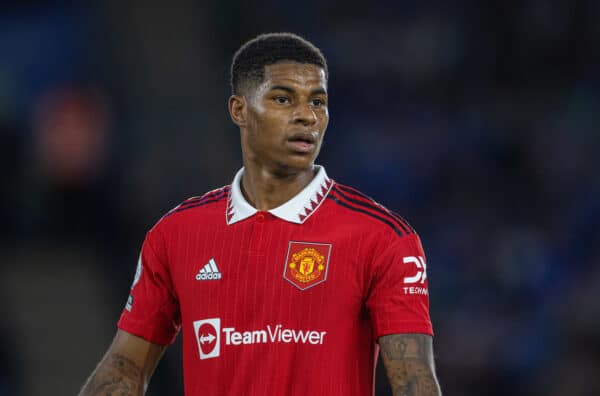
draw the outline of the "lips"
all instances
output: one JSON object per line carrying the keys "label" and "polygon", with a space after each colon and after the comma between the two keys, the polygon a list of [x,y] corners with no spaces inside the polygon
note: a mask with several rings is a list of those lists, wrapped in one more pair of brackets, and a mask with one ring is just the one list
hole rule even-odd
{"label": "lips", "polygon": [[291,135],[287,140],[287,144],[289,148],[296,152],[301,153],[309,153],[313,151],[315,147],[317,140],[318,132],[299,132]]}
{"label": "lips", "polygon": [[312,144],[315,144],[317,140],[318,132],[310,132],[306,131],[308,132],[298,132],[291,135],[288,139],[288,141],[301,141]]}

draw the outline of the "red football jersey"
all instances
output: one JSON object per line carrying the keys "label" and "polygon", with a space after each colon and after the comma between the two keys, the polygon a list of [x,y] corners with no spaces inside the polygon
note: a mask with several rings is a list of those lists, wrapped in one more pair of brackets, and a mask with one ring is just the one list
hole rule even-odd
{"label": "red football jersey", "polygon": [[241,169],[231,185],[188,200],[169,212],[149,231],[143,246],[130,297],[117,326],[158,345],[171,343],[183,327],[184,377],[186,395],[362,395],[373,394],[377,337],[398,333],[422,333],[431,335],[425,255],[417,234],[402,218],[355,190],[337,183],[327,177],[324,168],[320,167],[311,184],[290,201],[268,212],[258,211],[245,200],[240,189]]}

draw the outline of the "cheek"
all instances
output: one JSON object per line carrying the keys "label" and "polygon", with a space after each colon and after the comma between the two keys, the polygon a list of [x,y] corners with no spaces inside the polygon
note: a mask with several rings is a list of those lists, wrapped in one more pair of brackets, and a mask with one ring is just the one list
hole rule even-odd
{"label": "cheek", "polygon": [[284,128],[277,117],[273,117],[273,115],[267,116],[264,114],[258,114],[253,118],[251,126],[248,130],[249,138],[252,140],[251,144],[257,147],[268,148],[285,136],[284,132]]}
{"label": "cheek", "polygon": [[263,134],[266,127],[267,127],[268,123],[267,117],[265,117],[265,112],[255,111],[251,111],[248,124],[248,131],[249,135],[256,139],[256,138],[260,139]]}
{"label": "cheek", "polygon": [[288,123],[283,115],[279,113],[272,112],[266,114],[261,117],[259,126],[260,130],[259,132],[267,139],[271,139],[283,136]]}
{"label": "cheek", "polygon": [[326,110],[323,115],[321,119],[321,125],[322,133],[324,134],[329,122],[329,114],[327,110]]}

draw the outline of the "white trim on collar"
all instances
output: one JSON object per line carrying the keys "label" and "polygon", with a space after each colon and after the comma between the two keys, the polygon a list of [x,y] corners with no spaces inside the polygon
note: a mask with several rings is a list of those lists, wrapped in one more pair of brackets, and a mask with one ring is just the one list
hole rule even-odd
{"label": "white trim on collar", "polygon": [[[314,213],[324,200],[333,185],[333,180],[329,179],[323,166],[316,165],[317,173],[311,182],[300,192],[294,197],[279,207],[269,210],[270,213],[279,218],[297,224],[301,224]],[[245,168],[241,168],[236,174],[231,186],[231,190],[226,211],[226,220],[228,225],[238,222],[254,215],[258,210],[247,202],[241,190],[241,179]]]}

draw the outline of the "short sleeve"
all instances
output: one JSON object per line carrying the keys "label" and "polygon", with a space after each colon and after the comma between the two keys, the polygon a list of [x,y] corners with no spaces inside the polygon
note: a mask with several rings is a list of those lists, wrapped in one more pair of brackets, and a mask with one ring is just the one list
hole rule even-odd
{"label": "short sleeve", "polygon": [[166,256],[159,232],[154,228],[147,235],[142,247],[135,275],[128,300],[118,323],[120,329],[143,338],[150,342],[161,345],[166,345],[173,342],[181,326],[181,319],[178,302],[175,295],[171,278],[166,261]]}
{"label": "short sleeve", "polygon": [[372,323],[375,339],[389,334],[416,333],[434,335],[429,313],[428,283],[426,258],[419,237],[415,234],[411,234],[397,239],[374,254],[371,272],[371,281],[366,303]]}

